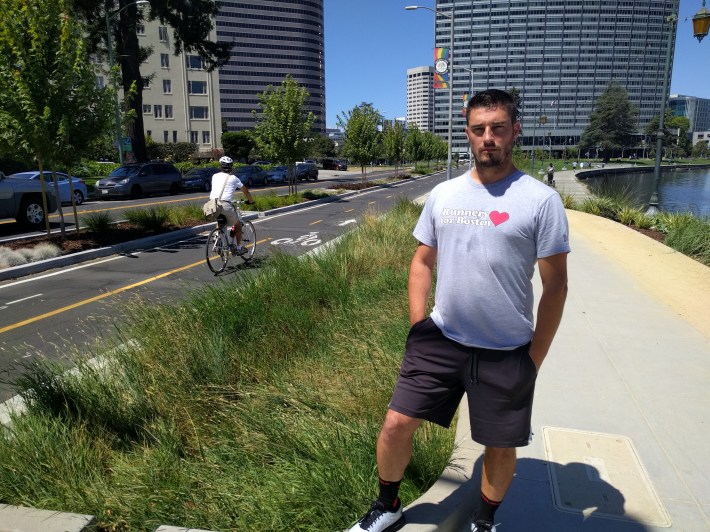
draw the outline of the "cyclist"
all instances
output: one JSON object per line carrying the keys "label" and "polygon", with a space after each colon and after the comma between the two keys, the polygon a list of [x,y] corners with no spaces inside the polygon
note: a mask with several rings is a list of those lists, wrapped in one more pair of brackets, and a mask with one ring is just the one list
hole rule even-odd
{"label": "cyclist", "polygon": [[219,160],[221,171],[216,173],[212,177],[210,199],[220,199],[223,206],[223,214],[226,219],[226,223],[233,226],[229,233],[230,251],[234,254],[241,255],[247,252],[246,247],[242,246],[242,224],[232,203],[232,196],[238,188],[247,198],[247,204],[254,204],[254,199],[247,187],[243,185],[239,178],[232,174],[233,164],[233,159],[227,156],[223,156]]}

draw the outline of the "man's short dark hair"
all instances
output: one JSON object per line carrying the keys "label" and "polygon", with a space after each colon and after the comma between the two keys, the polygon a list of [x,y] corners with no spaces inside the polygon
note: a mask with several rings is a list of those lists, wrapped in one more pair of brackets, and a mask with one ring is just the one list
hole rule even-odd
{"label": "man's short dark hair", "polygon": [[481,107],[490,108],[501,106],[505,108],[511,118],[511,122],[514,123],[517,121],[517,109],[514,100],[508,92],[497,89],[489,89],[476,93],[469,101],[466,108],[466,123],[468,124],[470,112],[472,109]]}

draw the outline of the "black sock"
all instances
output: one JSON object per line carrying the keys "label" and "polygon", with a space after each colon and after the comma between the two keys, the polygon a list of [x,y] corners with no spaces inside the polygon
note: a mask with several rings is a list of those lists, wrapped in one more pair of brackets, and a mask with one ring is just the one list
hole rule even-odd
{"label": "black sock", "polygon": [[392,510],[396,509],[399,503],[398,498],[398,492],[401,482],[402,481],[386,481],[380,478],[379,481],[379,495],[378,500],[383,503],[388,510]]}
{"label": "black sock", "polygon": [[476,521],[484,521],[488,523],[494,523],[494,515],[499,506],[501,505],[502,501],[494,501],[488,498],[481,492],[481,498],[478,511],[476,517]]}

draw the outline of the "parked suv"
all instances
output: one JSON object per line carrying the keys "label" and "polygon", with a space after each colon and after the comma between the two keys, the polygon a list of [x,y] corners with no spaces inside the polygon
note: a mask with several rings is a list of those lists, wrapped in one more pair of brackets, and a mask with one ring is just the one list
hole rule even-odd
{"label": "parked suv", "polygon": [[331,158],[324,158],[322,162],[322,166],[324,170],[330,169],[337,170],[347,170],[347,164],[343,161],[337,159]]}
{"label": "parked suv", "polygon": [[98,195],[103,198],[118,197],[126,197],[137,198],[158,193],[168,193],[172,195],[177,194],[180,189],[182,182],[180,171],[173,165],[163,162],[150,162],[144,163],[122,165],[109,174],[109,176],[97,182],[96,187]]}
{"label": "parked suv", "polygon": [[[42,227],[45,222],[46,215],[43,205],[41,191],[41,184],[40,180],[16,179],[7,177],[0,171],[0,218],[15,218],[17,222],[34,229]],[[57,201],[49,186],[45,187],[48,213],[57,211]]]}
{"label": "parked suv", "polygon": [[296,176],[298,180],[307,180],[311,179],[316,180],[318,179],[318,170],[315,162],[311,161],[306,161],[302,162],[296,162]]}

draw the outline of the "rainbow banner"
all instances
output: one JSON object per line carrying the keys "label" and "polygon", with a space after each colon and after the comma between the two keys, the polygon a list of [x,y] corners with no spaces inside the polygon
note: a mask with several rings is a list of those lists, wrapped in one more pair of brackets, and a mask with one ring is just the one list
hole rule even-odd
{"label": "rainbow banner", "polygon": [[442,61],[446,63],[446,71],[442,72],[437,70],[434,74],[433,85],[434,89],[445,89],[449,87],[450,69],[449,65],[450,63],[450,48],[434,48],[434,57],[435,69],[437,65],[437,62]]}
{"label": "rainbow banner", "polygon": [[468,93],[464,93],[462,98],[463,102],[462,109],[462,115],[465,116],[466,114],[466,110],[468,101],[468,97],[469,97]]}

